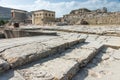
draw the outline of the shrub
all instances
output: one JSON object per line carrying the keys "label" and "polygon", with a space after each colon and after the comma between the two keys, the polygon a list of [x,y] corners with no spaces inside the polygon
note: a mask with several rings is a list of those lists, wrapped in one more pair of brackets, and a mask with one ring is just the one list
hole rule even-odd
{"label": "shrub", "polygon": [[10,21],[8,21],[0,20],[0,26],[3,25],[4,25]]}

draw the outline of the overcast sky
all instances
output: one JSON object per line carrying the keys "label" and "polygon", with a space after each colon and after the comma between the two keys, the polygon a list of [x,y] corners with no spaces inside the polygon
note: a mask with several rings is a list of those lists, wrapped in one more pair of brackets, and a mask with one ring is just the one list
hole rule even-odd
{"label": "overcast sky", "polygon": [[51,10],[56,12],[56,16],[59,17],[65,14],[68,14],[71,10],[81,8],[85,8],[92,9],[92,10],[104,7],[107,7],[109,11],[120,11],[120,0],[0,0],[0,6],[13,8],[20,9],[24,10],[31,11],[42,9],[44,9]]}

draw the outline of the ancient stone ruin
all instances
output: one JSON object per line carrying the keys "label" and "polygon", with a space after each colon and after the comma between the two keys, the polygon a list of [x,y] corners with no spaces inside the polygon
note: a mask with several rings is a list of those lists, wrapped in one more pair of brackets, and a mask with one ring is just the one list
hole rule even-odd
{"label": "ancient stone ruin", "polygon": [[[61,18],[55,19],[55,11],[41,10],[34,11],[30,13],[26,11],[22,10],[14,9],[8,14],[12,14],[12,16],[8,18],[10,19],[9,24],[15,23],[12,25],[14,26],[0,27],[0,80],[120,80],[120,44],[120,12],[108,12],[107,8],[103,7],[105,8],[94,10],[90,10],[86,8],[84,8],[73,10],[68,14],[63,16],[63,18]],[[21,22],[26,24],[31,23],[35,25],[21,25]],[[57,26],[56,27],[57,21],[59,26]],[[54,23],[54,26],[48,26],[49,25],[53,25]],[[42,25],[47,24],[47,26]]]}
{"label": "ancient stone ruin", "polygon": [[[120,62],[120,26],[113,25],[107,26],[94,26],[82,25],[80,26],[30,26],[21,26],[21,28],[12,30],[11,32],[15,32],[17,33],[20,31],[24,31],[24,34],[37,33],[41,33],[41,35],[32,36],[25,36],[20,38],[0,39],[0,80],[97,80],[119,80],[120,78],[120,70],[119,64]],[[53,33],[55,33],[58,35],[53,35]],[[48,35],[43,35],[46,34]]]}
{"label": "ancient stone ruin", "polygon": [[80,23],[84,20],[84,22],[89,23],[87,24],[97,25],[112,24],[120,24],[120,12],[109,12],[108,13],[107,8],[103,7],[103,9],[91,10],[89,10],[85,8],[77,9],[78,10],[73,10],[69,13],[71,14],[64,15],[63,20],[69,24],[76,25],[74,24],[80,25],[78,24],[82,24],[84,23]]}

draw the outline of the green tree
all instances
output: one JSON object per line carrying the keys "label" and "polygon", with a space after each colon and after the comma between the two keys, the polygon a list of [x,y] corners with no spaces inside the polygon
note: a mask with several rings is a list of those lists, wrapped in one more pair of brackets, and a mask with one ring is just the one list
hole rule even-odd
{"label": "green tree", "polygon": [[6,25],[4,24],[8,23],[8,21],[0,20],[0,26],[2,25]]}

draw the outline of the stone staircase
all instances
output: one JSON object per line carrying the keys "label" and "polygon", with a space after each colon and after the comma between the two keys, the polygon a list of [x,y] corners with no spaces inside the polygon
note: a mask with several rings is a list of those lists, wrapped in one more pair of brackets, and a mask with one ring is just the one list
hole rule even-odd
{"label": "stone staircase", "polygon": [[[84,66],[92,59],[99,49],[93,48],[94,47],[88,48],[87,48],[83,46],[84,39],[79,39],[79,40],[72,42],[66,43],[65,42],[66,46],[62,44],[64,46],[60,46],[61,44],[62,43],[57,44],[61,47],[52,47],[52,46],[50,47],[56,50],[50,51],[51,50],[47,50],[45,51],[49,51],[46,56],[46,53],[42,50],[44,53],[40,55],[39,60],[36,57],[37,57],[35,54],[35,58],[39,61],[37,61],[27,65],[22,66],[15,70],[18,74],[22,75],[23,79],[24,80],[69,80],[79,71],[80,67],[82,67]],[[19,51],[20,52],[19,54],[16,52],[17,55],[14,54],[14,56],[9,57],[6,56],[6,61],[7,59],[8,65],[12,68],[17,67],[27,62],[27,56],[26,59],[20,59],[23,57],[21,52]],[[15,49],[10,51],[9,51],[5,53],[3,51],[2,54],[5,54],[9,52],[17,50],[18,51],[17,49]],[[15,55],[18,59],[18,61],[14,61],[14,57]],[[53,55],[52,52],[56,55],[48,57],[47,56],[49,53],[49,55]],[[40,61],[41,56],[44,56],[48,58],[41,59]],[[30,47],[34,46],[32,45],[28,45],[30,46],[29,49],[31,50]],[[29,52],[33,52],[34,54],[34,51],[28,51]],[[26,47],[23,48],[27,48],[27,46],[23,45]],[[10,54],[6,54],[8,55],[12,54],[11,52]],[[21,50],[23,46],[20,48]],[[26,55],[26,56],[30,55],[28,54]],[[18,79],[21,77],[17,77]],[[25,55],[25,53],[24,52],[24,57]],[[4,55],[3,58],[5,59]],[[8,59],[13,58],[10,60]],[[13,61],[13,62],[11,61],[12,59]],[[11,78],[14,79],[14,77]],[[77,43],[76,45],[74,44]],[[67,48],[66,50],[64,49]],[[32,62],[34,59],[33,57],[33,59]],[[51,44],[51,42],[49,43]],[[83,44],[81,44],[82,42]],[[19,45],[18,47],[20,47]],[[18,57],[16,56],[18,55]],[[30,75],[31,74],[33,75]]]}
{"label": "stone staircase", "polygon": [[90,47],[92,48],[81,47],[83,46],[80,44],[77,45],[65,51],[60,54],[58,54],[54,56],[41,60],[43,61],[38,61],[35,63],[29,64],[25,66],[21,67],[17,70],[19,74],[20,73],[25,79],[26,80],[71,80],[74,75],[81,69],[81,67],[85,66],[96,54],[99,50],[100,48],[98,49]]}
{"label": "stone staircase", "polygon": [[1,64],[0,62],[1,71],[3,70],[7,70],[9,68],[14,68],[27,63],[30,62],[35,61],[33,60],[41,59],[43,58],[51,55],[60,53],[66,50],[66,49],[71,47],[72,46],[81,42],[84,42],[84,39],[79,39],[75,38],[77,39],[73,38],[72,41],[69,37],[69,39],[61,38],[57,37],[57,38],[49,40],[50,41],[36,42],[28,43],[20,45],[15,45],[14,47],[14,44],[11,48],[10,45],[8,48],[4,47],[6,48],[2,47],[1,49],[3,48],[5,49],[1,50]]}
{"label": "stone staircase", "polygon": [[35,37],[17,38],[5,40],[1,40],[2,44],[0,46],[0,72],[1,72],[0,76],[0,80],[72,80],[73,77],[90,62],[93,58],[107,47],[111,47],[117,49],[119,49],[120,47],[120,43],[119,45],[120,38],[118,37],[102,36],[98,35],[86,34],[70,33],[60,32],[59,36],[39,36]]}

